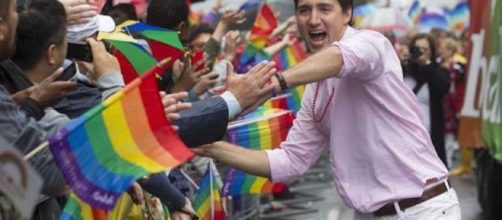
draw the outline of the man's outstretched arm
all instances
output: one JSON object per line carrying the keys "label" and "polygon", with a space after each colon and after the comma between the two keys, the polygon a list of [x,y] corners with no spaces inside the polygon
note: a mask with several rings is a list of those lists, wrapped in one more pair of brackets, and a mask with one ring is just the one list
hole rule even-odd
{"label": "man's outstretched arm", "polygon": [[227,142],[220,141],[215,143],[198,148],[191,149],[202,156],[210,157],[217,160],[222,162],[232,167],[251,174],[265,177],[270,178],[271,174],[268,156],[266,152],[262,150],[252,150],[248,149],[235,145],[231,144]]}

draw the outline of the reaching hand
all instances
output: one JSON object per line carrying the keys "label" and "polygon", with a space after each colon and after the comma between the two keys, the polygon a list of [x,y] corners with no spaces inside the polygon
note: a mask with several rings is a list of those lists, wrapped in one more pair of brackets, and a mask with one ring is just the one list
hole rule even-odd
{"label": "reaching hand", "polygon": [[77,82],[67,81],[55,81],[62,73],[62,67],[54,73],[45,79],[40,83],[33,86],[29,88],[29,97],[35,101],[42,107],[48,107],[53,105],[60,101],[65,95],[66,97],[67,92],[77,86]]}
{"label": "reaching hand", "polygon": [[[191,103],[184,103],[181,101],[189,95],[185,92],[176,93],[172,94],[167,94],[161,90],[160,94],[164,108],[164,111],[168,120],[171,121],[176,120],[180,118],[180,115],[177,113],[180,111],[186,110],[191,108]],[[178,130],[178,126],[173,126],[174,130]]]}
{"label": "reaching hand", "polygon": [[131,186],[127,192],[131,196],[132,200],[135,204],[142,204],[144,197],[142,189],[140,185],[135,181]]}
{"label": "reaching hand", "polygon": [[212,73],[206,74],[200,77],[200,80],[196,83],[194,87],[192,88],[195,93],[200,96],[201,95],[208,91],[210,89],[214,87],[218,80],[218,74],[213,72]]}
{"label": "reaching hand", "polygon": [[87,0],[60,0],[60,1],[64,6],[67,15],[68,25],[82,24],[85,23],[89,22],[94,16],[98,15],[97,10],[98,10],[96,6],[92,4]]}
{"label": "reaching hand", "polygon": [[241,42],[243,38],[239,31],[230,31],[225,35],[226,39],[224,49],[224,53],[225,59],[231,61],[235,58],[237,45]]}
{"label": "reaching hand", "polygon": [[174,220],[191,220],[192,218],[193,217],[197,215],[193,208],[191,203],[189,199],[187,197],[186,199],[186,203],[184,207],[180,210],[176,210],[171,214],[171,218]]}
{"label": "reaching hand", "polygon": [[118,61],[112,54],[108,53],[103,43],[99,42],[92,38],[88,38],[87,41],[91,47],[93,59],[93,68],[91,72],[91,78],[95,80],[102,76],[106,74],[115,73],[120,73],[120,66]]}
{"label": "reaching hand", "polygon": [[226,10],[223,14],[220,21],[223,24],[228,26],[229,25],[237,23],[239,24],[244,22],[246,21],[245,12],[244,10],[239,11],[231,10]]}
{"label": "reaching hand", "polygon": [[235,96],[243,110],[242,114],[252,111],[255,108],[260,105],[271,96],[274,88],[272,84],[269,84],[271,77],[278,71],[274,68],[275,64],[274,62],[263,62],[253,67],[248,73],[236,75],[233,71],[233,66],[229,63],[227,66],[227,90],[231,92]]}
{"label": "reaching hand", "polygon": [[194,86],[196,82],[198,82],[201,76],[209,71],[209,69],[207,68],[203,68],[199,70],[197,69],[209,61],[207,61],[207,56],[204,56],[204,58],[196,63],[192,65],[190,56],[186,56],[185,61],[182,65],[182,70],[178,78],[178,79],[173,86],[172,91],[173,92],[177,92],[188,91]]}

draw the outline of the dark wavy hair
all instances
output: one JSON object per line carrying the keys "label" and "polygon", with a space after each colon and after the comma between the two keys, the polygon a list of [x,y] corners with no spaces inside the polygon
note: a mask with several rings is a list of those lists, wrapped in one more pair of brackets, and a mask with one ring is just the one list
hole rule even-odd
{"label": "dark wavy hair", "polygon": [[18,7],[19,19],[19,23],[17,27],[17,32],[16,53],[11,59],[22,69],[28,69],[34,66],[43,56],[48,46],[52,44],[59,44],[63,43],[66,37],[66,27],[67,23],[66,18],[66,13],[64,7],[59,1],[53,0],[35,0],[25,7]]}
{"label": "dark wavy hair", "polygon": [[[354,6],[353,0],[337,0],[340,4],[343,11],[345,11],[349,9],[352,9],[353,11],[353,4]],[[298,5],[298,1],[300,0],[294,0],[295,9],[296,9]],[[351,20],[350,18],[349,24],[352,24],[352,14],[351,16]]]}

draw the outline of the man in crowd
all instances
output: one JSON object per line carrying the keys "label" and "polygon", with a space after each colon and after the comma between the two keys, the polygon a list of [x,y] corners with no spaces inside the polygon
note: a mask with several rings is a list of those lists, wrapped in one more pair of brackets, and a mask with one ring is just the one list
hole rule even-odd
{"label": "man in crowd", "polygon": [[338,191],[346,204],[356,210],[355,219],[460,219],[460,209],[456,194],[447,181],[447,169],[438,157],[422,121],[422,114],[412,91],[404,84],[402,71],[398,57],[390,42],[381,34],[371,31],[358,31],[351,27],[353,0],[294,0],[298,27],[308,47],[314,54],[294,67],[282,73],[278,73],[273,80],[277,90],[308,83],[301,108],[285,142],[277,149],[265,151],[250,150],[224,142],[219,142],[197,149],[198,154],[212,157],[238,169],[257,175],[268,177],[274,181],[290,183],[305,173],[326,149],[330,150],[334,181]]}

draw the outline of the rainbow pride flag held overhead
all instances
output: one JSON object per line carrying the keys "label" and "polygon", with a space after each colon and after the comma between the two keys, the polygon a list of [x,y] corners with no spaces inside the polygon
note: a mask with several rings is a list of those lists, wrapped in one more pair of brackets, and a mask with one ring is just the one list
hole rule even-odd
{"label": "rainbow pride flag held overhead", "polygon": [[449,25],[450,29],[454,30],[463,31],[468,25],[470,18],[470,11],[469,6],[467,1],[463,1],[458,4],[450,11],[449,12]]}
{"label": "rainbow pride flag held overhead", "polygon": [[278,25],[278,21],[274,14],[272,9],[270,8],[268,4],[264,3],[259,10],[255,21],[251,29],[249,39],[250,39],[250,43],[254,45],[258,49],[264,48],[268,41],[268,37],[272,34],[274,30]]}
{"label": "rainbow pride flag held overhead", "polygon": [[131,184],[136,179],[149,174],[163,171],[177,166],[191,158],[194,154],[190,151],[178,137],[167,120],[164,111],[159,95],[155,73],[165,65],[165,60],[162,65],[157,65],[149,71],[129,84],[121,91],[116,93],[102,103],[71,122],[65,127],[49,138],[50,149],[67,182],[78,197],[93,207],[108,210],[112,209],[117,199]]}
{"label": "rainbow pride flag held overhead", "polygon": [[194,203],[194,208],[200,220],[225,220],[226,216],[223,207],[218,185],[215,179],[214,170],[214,166],[212,162],[210,162],[206,171],[199,185],[199,189],[196,195]]}
{"label": "rainbow pride flag held overhead", "polygon": [[58,220],[108,220],[108,211],[100,209],[93,208],[81,200],[73,193],[71,193],[66,203],[63,211]]}
{"label": "rainbow pride flag held overhead", "polygon": [[449,25],[448,18],[444,15],[436,13],[426,13],[428,12],[421,14],[418,25],[419,29],[424,30],[426,30],[434,28],[448,29]]}
{"label": "rainbow pride flag held overhead", "polygon": [[[282,141],[284,141],[293,122],[294,114],[290,111],[275,109],[267,109],[262,107],[238,120],[230,124],[227,132],[229,142],[246,148],[263,150],[272,149],[278,147]],[[284,186],[284,184],[271,183],[268,179],[247,174],[239,170],[231,169],[227,172],[226,181],[223,188],[223,195],[253,194],[258,193],[268,193],[280,191]]]}
{"label": "rainbow pride flag held overhead", "polygon": [[410,8],[408,12],[408,16],[411,20],[414,25],[416,25],[419,23],[421,14],[422,14],[423,10],[423,9],[419,1],[417,0],[415,0]]}

